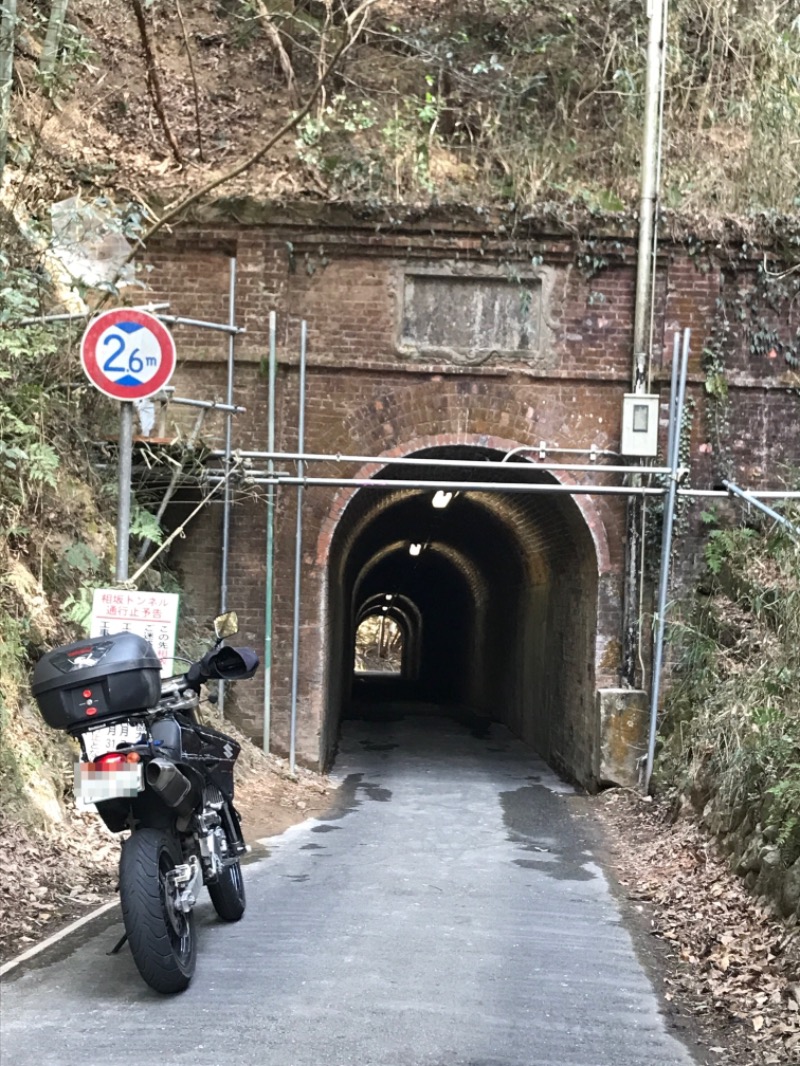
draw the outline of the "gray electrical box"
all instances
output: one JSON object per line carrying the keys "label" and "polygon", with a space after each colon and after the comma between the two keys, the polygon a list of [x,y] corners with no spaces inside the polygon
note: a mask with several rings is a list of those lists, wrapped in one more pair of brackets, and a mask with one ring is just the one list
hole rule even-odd
{"label": "gray electrical box", "polygon": [[650,394],[625,394],[623,404],[621,455],[645,458],[657,456],[658,441],[659,396]]}

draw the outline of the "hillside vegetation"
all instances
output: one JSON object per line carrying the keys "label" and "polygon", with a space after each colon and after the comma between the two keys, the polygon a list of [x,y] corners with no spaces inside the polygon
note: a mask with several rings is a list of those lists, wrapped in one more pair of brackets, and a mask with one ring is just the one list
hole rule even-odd
{"label": "hillside vegetation", "polygon": [[[77,367],[77,343],[84,323],[22,324],[58,299],[46,275],[37,272],[28,247],[18,243],[12,258],[8,243],[0,258],[5,268],[0,288],[0,602],[0,782],[3,814],[39,823],[61,818],[61,799],[71,772],[72,748],[44,726],[29,697],[28,680],[31,667],[40,650],[81,636],[94,586],[109,583],[114,570],[115,530],[110,518],[115,513],[117,488],[113,474],[99,471],[93,444],[113,427],[112,404],[84,381]],[[133,535],[160,539],[160,529],[139,505],[134,506]],[[150,572],[147,583],[160,585],[164,575]]]}
{"label": "hillside vegetation", "polygon": [[[711,528],[706,554],[710,580],[689,603],[683,605],[683,617],[673,624],[674,679],[668,696],[664,746],[659,763],[659,784],[689,797],[708,828],[719,837],[735,868],[753,890],[776,901],[785,915],[800,915],[800,542],[770,521],[731,528]],[[800,529],[800,506],[787,507],[787,515]]]}
{"label": "hillside vegetation", "polygon": [[[154,206],[224,175],[267,139],[303,101],[339,46],[348,47],[302,121],[257,165],[219,190],[273,198],[308,197],[376,203],[446,201],[531,205],[540,201],[573,201],[592,211],[628,211],[637,201],[642,132],[646,21],[641,0],[369,0],[359,8],[343,0],[208,0],[192,3],[71,0],[56,66],[46,77],[39,70],[48,3],[20,0],[9,152],[12,183],[23,203],[42,205],[77,191],[111,193],[116,200]],[[800,19],[794,0],[675,0],[669,6],[662,197],[664,207],[693,216],[761,211],[796,214],[800,205]]]}

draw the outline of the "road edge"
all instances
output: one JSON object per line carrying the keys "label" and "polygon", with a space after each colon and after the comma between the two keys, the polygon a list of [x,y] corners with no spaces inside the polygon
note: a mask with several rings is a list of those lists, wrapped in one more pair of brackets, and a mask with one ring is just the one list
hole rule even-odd
{"label": "road edge", "polygon": [[73,933],[78,929],[119,905],[118,898],[105,903],[67,925],[60,930],[34,945],[15,957],[0,965],[0,978]]}

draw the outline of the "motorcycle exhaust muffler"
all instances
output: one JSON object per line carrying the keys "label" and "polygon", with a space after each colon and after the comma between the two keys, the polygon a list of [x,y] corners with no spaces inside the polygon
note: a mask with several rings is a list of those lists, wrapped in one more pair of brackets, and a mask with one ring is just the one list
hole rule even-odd
{"label": "motorcycle exhaust muffler", "polygon": [[167,806],[174,808],[179,807],[191,790],[191,784],[187,777],[172,763],[160,758],[155,758],[147,764],[145,775],[148,785],[157,793]]}

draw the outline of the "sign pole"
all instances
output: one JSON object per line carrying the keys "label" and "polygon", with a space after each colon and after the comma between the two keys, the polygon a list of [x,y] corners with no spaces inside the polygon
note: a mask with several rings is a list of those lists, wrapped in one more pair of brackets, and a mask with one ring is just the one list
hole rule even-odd
{"label": "sign pole", "polygon": [[134,405],[129,401],[123,401],[120,405],[120,422],[118,462],[119,466],[117,530],[117,545],[115,578],[117,582],[126,582],[128,578],[132,471],[133,429]]}

